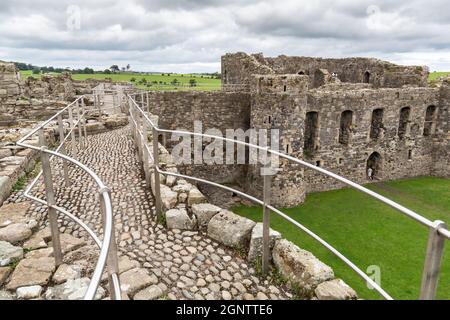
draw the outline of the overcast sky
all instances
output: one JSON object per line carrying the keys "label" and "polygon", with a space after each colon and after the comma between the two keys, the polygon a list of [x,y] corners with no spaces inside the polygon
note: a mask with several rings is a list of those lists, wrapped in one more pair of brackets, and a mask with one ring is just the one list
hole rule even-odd
{"label": "overcast sky", "polygon": [[63,0],[0,0],[0,60],[28,62],[37,65],[51,65],[59,67],[91,67],[102,70],[116,63],[122,67],[129,63],[133,70],[187,72],[220,71],[220,56],[227,52],[245,51],[250,53],[263,52],[266,56],[291,55],[332,57],[359,56],[371,56],[403,64],[428,65],[431,70],[450,71],[450,5],[448,0],[397,0],[393,1],[339,0],[181,0],[129,0],[125,1],[97,0],[67,1]]}

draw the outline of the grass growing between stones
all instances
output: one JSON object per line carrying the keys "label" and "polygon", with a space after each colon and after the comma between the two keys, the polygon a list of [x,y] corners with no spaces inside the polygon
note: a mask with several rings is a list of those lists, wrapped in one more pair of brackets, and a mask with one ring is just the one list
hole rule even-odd
{"label": "grass growing between stones", "polygon": [[41,169],[41,165],[40,161],[36,161],[34,168],[29,172],[19,177],[15,184],[14,185],[11,190],[13,192],[18,192],[24,189],[30,180],[35,178],[39,173]]}
{"label": "grass growing between stones", "polygon": [[[419,295],[428,231],[425,227],[406,217],[395,210],[353,189],[342,189],[332,191],[309,194],[303,205],[283,211],[313,231],[337,249],[364,271],[371,266],[379,266],[381,273],[381,286],[396,299],[417,299]],[[450,223],[450,179],[425,177],[368,185],[369,188],[415,211],[431,220],[442,220]],[[300,247],[311,252],[334,269],[336,276],[341,278],[356,290],[362,299],[380,299],[379,295],[374,291],[368,289],[366,283],[341,261],[310,237],[272,212],[271,217],[271,227],[282,233],[282,236],[295,243]],[[450,299],[450,244],[447,240],[444,254],[437,297],[439,299]],[[237,213],[258,222],[262,221],[262,208],[241,206],[233,210]]]}
{"label": "grass growing between stones", "polygon": [[12,188],[12,192],[17,192],[22,190],[25,186],[28,180],[26,175],[20,176]]}

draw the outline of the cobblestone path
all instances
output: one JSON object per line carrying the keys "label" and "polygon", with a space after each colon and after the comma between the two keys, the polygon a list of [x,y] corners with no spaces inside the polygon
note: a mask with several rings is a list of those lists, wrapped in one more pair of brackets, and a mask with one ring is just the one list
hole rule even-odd
{"label": "cobblestone path", "polygon": [[[155,222],[153,198],[146,187],[137,159],[129,127],[124,128],[89,136],[86,148],[78,153],[78,160],[90,167],[111,190],[118,247],[121,255],[126,255],[132,260],[139,263],[141,267],[147,269],[163,293],[159,298],[180,299],[286,299],[293,297],[279,286],[271,285],[267,280],[263,281],[256,277],[254,269],[236,252],[220,245],[200,232],[167,230]],[[101,223],[96,186],[90,177],[79,169],[70,168],[71,186],[63,188],[61,164],[56,159],[52,162],[57,203],[79,217],[101,235]],[[68,219],[60,219],[61,231],[89,241],[88,234]],[[47,223],[45,207],[33,203],[29,213],[43,226]],[[33,191],[34,195],[44,198],[44,189],[41,181]],[[24,201],[20,194],[10,196],[9,202]]]}

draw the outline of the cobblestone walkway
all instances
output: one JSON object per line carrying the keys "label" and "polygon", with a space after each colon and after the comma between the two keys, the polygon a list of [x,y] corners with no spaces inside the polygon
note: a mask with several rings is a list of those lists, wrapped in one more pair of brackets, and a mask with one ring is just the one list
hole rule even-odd
{"label": "cobblestone walkway", "polygon": [[[200,232],[167,230],[155,222],[153,198],[146,188],[139,167],[129,128],[125,127],[114,131],[88,136],[86,148],[78,154],[78,159],[95,171],[105,184],[111,188],[117,240],[120,252],[141,265],[158,279],[157,284],[164,293],[163,298],[177,299],[285,299],[293,297],[288,293],[279,287],[271,285],[267,280],[262,281],[255,276],[255,271],[247,262],[234,251],[220,245]],[[55,161],[53,165],[57,202],[61,206],[73,213],[79,213],[78,217],[101,234],[101,223],[96,186],[87,174],[78,169],[70,168],[72,183],[71,187],[62,187],[62,175],[61,164]],[[62,219],[60,223],[61,231],[89,240],[87,234],[71,221]],[[46,224],[46,208],[34,203],[29,212],[42,226]],[[44,186],[40,182],[32,193],[44,198]],[[11,202],[23,201],[17,194],[10,198]]]}

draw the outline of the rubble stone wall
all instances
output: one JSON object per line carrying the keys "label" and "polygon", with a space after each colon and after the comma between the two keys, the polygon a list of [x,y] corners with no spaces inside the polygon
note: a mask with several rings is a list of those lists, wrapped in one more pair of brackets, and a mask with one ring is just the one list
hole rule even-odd
{"label": "rubble stone wall", "polygon": [[[194,131],[194,121],[201,121],[202,125],[202,133],[209,129],[219,129],[224,137],[226,133],[226,129],[241,129],[245,131],[249,128],[250,122],[250,94],[246,93],[218,92],[148,92],[150,113],[160,116],[160,127],[165,129]],[[225,182],[242,181],[244,174],[244,165],[197,165],[193,164],[180,167],[180,171],[186,174],[191,174],[201,178],[205,178],[220,182]],[[171,142],[171,137],[167,135],[166,139],[169,150],[176,142]],[[204,146],[210,142],[204,141]]]}
{"label": "rubble stone wall", "polygon": [[331,74],[336,74],[340,81],[350,83],[369,83],[377,87],[401,87],[405,85],[424,87],[427,86],[427,80],[429,71],[427,67],[421,66],[400,66],[388,62],[370,58],[356,58],[330,59],[307,57],[300,57],[280,56],[272,58],[265,57],[261,54],[257,54],[249,55],[245,53],[239,52],[240,53],[228,54],[222,57],[222,72],[224,84],[244,84],[249,83],[252,74],[292,74],[309,75],[312,86],[316,83],[317,70],[326,70]]}

